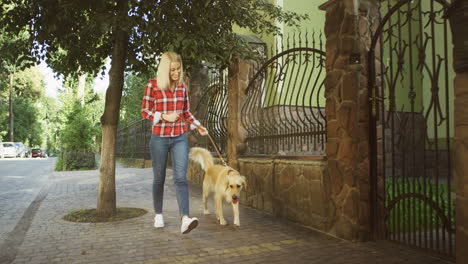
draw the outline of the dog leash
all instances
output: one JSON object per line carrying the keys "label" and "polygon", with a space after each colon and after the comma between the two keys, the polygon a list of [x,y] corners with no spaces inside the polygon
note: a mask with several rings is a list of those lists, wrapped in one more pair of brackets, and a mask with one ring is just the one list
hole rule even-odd
{"label": "dog leash", "polygon": [[[224,159],[223,159],[221,154],[218,148],[218,147],[211,136],[206,128],[204,129],[206,129],[208,133],[207,135],[209,138],[216,151],[218,155],[221,160],[222,164],[227,167],[229,167],[228,166]],[[195,124],[188,119],[184,119],[192,125],[193,125],[198,129],[202,127],[200,126]]]}

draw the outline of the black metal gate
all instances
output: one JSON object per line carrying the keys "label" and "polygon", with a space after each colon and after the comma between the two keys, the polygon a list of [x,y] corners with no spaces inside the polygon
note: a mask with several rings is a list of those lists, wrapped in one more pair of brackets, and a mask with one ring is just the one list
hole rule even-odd
{"label": "black metal gate", "polygon": [[451,149],[453,134],[453,78],[450,46],[450,31],[447,22],[443,17],[447,4],[445,0],[386,0],[381,2],[381,18],[375,28],[368,59],[369,72],[370,118],[371,173],[372,199],[374,203],[372,215],[376,238],[388,239],[424,249],[453,258],[455,246],[454,231],[454,201],[451,165]]}

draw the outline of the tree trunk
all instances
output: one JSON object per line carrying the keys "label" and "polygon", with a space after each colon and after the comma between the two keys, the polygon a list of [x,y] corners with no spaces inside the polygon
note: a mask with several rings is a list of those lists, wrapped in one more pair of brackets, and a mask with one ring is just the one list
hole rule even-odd
{"label": "tree trunk", "polygon": [[13,142],[14,142],[14,120],[13,103],[14,103],[13,96],[14,75],[14,74],[15,73],[11,73],[10,80],[10,90],[9,105],[9,109],[10,127],[10,141]]}
{"label": "tree trunk", "polygon": [[[105,109],[101,118],[102,132],[102,143],[99,187],[98,191],[97,212],[99,216],[107,217],[115,213],[116,209],[115,171],[115,153],[116,133],[118,122],[120,105],[124,80],[124,74],[127,49],[129,38],[128,33],[118,28],[115,33],[114,44],[112,54],[112,61],[109,73],[109,86],[106,93],[105,105]],[[127,2],[118,2],[125,7]]]}

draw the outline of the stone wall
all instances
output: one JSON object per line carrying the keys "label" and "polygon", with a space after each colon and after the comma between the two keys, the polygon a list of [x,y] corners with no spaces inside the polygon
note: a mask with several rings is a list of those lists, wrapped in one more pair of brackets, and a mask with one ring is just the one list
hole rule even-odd
{"label": "stone wall", "polygon": [[[334,208],[329,198],[330,188],[330,181],[326,171],[326,162],[322,157],[315,160],[289,160],[279,159],[245,158],[238,158],[239,172],[247,178],[247,189],[243,191],[240,200],[243,205],[267,212],[275,215],[328,233],[332,228],[332,221],[334,212]],[[197,164],[189,163],[188,176],[189,180],[201,186],[203,181],[203,172]]]}
{"label": "stone wall", "polygon": [[466,107],[468,103],[468,39],[467,35],[468,29],[466,25],[468,22],[468,2],[460,0],[453,0],[452,4],[446,13],[450,20],[451,28],[453,39],[453,47],[454,61],[453,66],[456,73],[454,84],[454,127],[455,125],[453,151],[454,155],[453,168],[454,181],[456,196],[455,220],[456,224],[456,233],[455,237],[456,241],[456,263],[466,263],[468,256],[468,219],[468,118],[468,108]]}

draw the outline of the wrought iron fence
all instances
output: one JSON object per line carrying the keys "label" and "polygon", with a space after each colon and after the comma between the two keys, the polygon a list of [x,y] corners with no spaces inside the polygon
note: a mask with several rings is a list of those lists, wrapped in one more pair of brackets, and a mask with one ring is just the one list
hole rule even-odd
{"label": "wrought iron fence", "polygon": [[149,147],[149,143],[151,136],[151,121],[146,119],[136,119],[124,126],[119,126],[117,131],[116,154],[117,157],[126,158],[130,158],[151,159],[150,154]]}
{"label": "wrought iron fence", "polygon": [[[209,81],[194,111],[197,113],[197,117],[202,124],[207,127],[210,134],[220,149],[221,153],[225,153],[227,140],[227,125],[228,105],[227,82],[227,69],[210,68],[208,71],[208,77]],[[213,152],[215,151],[214,148],[207,137],[203,137],[196,134],[198,146],[206,148]]]}
{"label": "wrought iron fence", "polygon": [[298,156],[305,155],[324,155],[324,148],[326,140],[326,128],[324,87],[325,73],[325,54],[320,34],[298,33],[280,40],[277,47],[271,47],[270,54],[274,55],[263,64],[251,79],[247,91],[247,99],[242,107],[241,118],[242,124],[248,133],[247,140],[247,154],[290,155]]}

